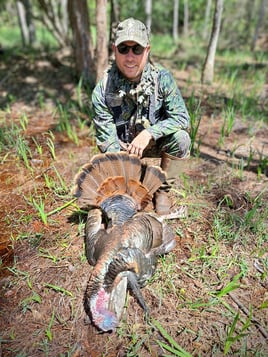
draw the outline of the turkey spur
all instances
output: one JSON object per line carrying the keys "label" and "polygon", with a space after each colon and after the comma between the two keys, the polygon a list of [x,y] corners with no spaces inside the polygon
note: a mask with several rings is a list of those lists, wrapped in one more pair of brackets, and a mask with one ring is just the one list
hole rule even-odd
{"label": "turkey spur", "polygon": [[85,243],[86,255],[89,263],[94,266],[88,282],[84,301],[85,309],[95,326],[103,331],[114,331],[118,325],[122,314],[125,302],[127,289],[130,289],[144,310],[149,312],[140,289],[144,287],[155,271],[158,256],[169,252],[174,248],[176,243],[174,234],[169,226],[164,224],[163,219],[152,213],[152,202],[154,194],[165,180],[165,172],[158,166],[143,165],[138,157],[124,152],[118,153],[107,153],[94,156],[88,164],[84,165],[76,177],[73,193],[77,198],[80,206],[89,209],[85,230]]}

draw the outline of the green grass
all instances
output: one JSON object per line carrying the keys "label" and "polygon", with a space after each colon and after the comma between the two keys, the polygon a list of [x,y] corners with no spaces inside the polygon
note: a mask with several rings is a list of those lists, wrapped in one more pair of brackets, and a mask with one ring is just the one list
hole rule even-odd
{"label": "green grass", "polygon": [[[173,41],[171,37],[167,35],[160,35],[162,36],[156,35],[152,35],[151,38],[151,49],[152,55],[160,56],[164,54],[162,53],[165,53],[165,56],[169,57],[174,51],[176,48],[176,46]],[[169,49],[167,52],[167,48]]]}
{"label": "green grass", "polygon": [[153,319],[152,324],[160,333],[163,336],[167,343],[162,342],[164,341],[157,340],[157,343],[165,350],[173,354],[172,355],[172,356],[185,357],[192,357],[192,355],[182,348],[169,334],[157,320]]}
{"label": "green grass", "polygon": [[13,26],[15,27],[5,26],[1,25],[0,30],[0,42],[3,47],[3,48],[8,47],[15,47],[19,45],[20,47],[21,43],[21,37],[19,27]]}
{"label": "green grass", "polygon": [[160,303],[165,300],[166,297],[170,294],[177,296],[179,293],[176,287],[173,282],[178,272],[177,271],[175,255],[171,253],[168,256],[164,256],[159,259],[158,268],[155,273],[151,279],[150,284],[154,282],[154,289],[151,291],[153,292],[157,291],[157,294],[160,300]]}
{"label": "green grass", "polygon": [[260,99],[266,80],[265,69],[268,60],[267,55],[259,56],[259,62],[256,61],[254,57],[252,57],[252,53],[240,51],[236,53],[227,51],[222,51],[221,55],[223,56],[221,60],[223,62],[216,63],[217,66],[215,75],[216,77],[216,81],[229,87],[230,98],[232,106],[229,104],[229,110],[233,108],[233,112],[240,114],[242,118],[246,120],[263,121],[267,121],[267,111],[261,110]]}
{"label": "green grass", "polygon": [[0,154],[8,149],[14,148],[18,139],[18,137],[21,133],[21,128],[16,124],[12,121],[8,125],[4,120],[2,124],[1,122],[0,131]]}
{"label": "green grass", "polygon": [[251,325],[252,313],[250,315],[247,319],[243,324],[241,328],[239,328],[239,332],[237,332],[237,324],[239,320],[240,316],[239,312],[235,316],[233,321],[231,325],[228,329],[227,331],[227,335],[224,346],[224,355],[227,355],[230,350],[231,346],[236,342],[241,340],[248,335],[249,331],[248,331]]}
{"label": "green grass", "polygon": [[[20,30],[18,26],[6,26],[2,24],[1,23],[0,30],[0,42],[3,48],[23,48],[21,37]],[[35,46],[44,46],[48,48],[54,48],[58,46],[57,42],[50,32],[45,29],[45,28],[41,26],[37,26],[36,31],[36,42]]]}
{"label": "green grass", "polygon": [[[75,124],[75,123],[70,117],[70,108],[62,106],[60,103],[58,106],[59,123],[55,129],[61,132],[66,132],[67,136],[77,145],[79,144],[79,140],[77,134],[77,130]],[[80,98],[79,96],[79,100],[80,102]]]}
{"label": "green grass", "polygon": [[189,134],[191,139],[191,151],[194,155],[198,156],[200,151],[200,146],[201,142],[197,139],[198,131],[202,118],[201,111],[201,101],[199,98],[195,98],[195,97],[193,92],[191,96],[187,101],[187,107],[190,117],[190,130]]}
{"label": "green grass", "polygon": [[[261,194],[255,198],[251,198],[248,195],[248,199],[251,200],[251,207],[243,213],[237,212],[230,209],[219,206],[218,210],[214,215],[213,230],[213,234],[216,240],[223,240],[227,242],[233,243],[238,241],[245,246],[250,239],[254,239],[258,244],[260,246],[268,241],[267,225],[268,206]],[[224,203],[231,204],[227,197],[221,202]]]}

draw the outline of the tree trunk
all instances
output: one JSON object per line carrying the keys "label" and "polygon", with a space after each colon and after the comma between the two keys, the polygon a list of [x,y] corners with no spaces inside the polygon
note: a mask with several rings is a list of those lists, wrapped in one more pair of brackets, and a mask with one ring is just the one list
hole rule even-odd
{"label": "tree trunk", "polygon": [[176,44],[178,40],[178,35],[179,17],[179,0],[174,0],[173,13],[173,40]]}
{"label": "tree trunk", "polygon": [[18,15],[19,25],[20,26],[21,38],[23,46],[26,46],[29,42],[29,36],[26,22],[26,18],[25,9],[23,4],[22,1],[17,1],[16,3]]}
{"label": "tree trunk", "polygon": [[103,76],[104,71],[108,65],[108,56],[107,33],[107,0],[96,0],[96,28],[97,32],[96,49],[96,82]]}
{"label": "tree trunk", "polygon": [[90,32],[89,13],[87,2],[83,0],[68,0],[68,10],[70,22],[73,34],[73,39],[74,55],[76,67],[76,72],[78,77],[81,77],[86,80],[89,86],[93,87],[95,84],[95,68],[93,58],[93,49],[91,36]]}
{"label": "tree trunk", "polygon": [[111,45],[114,41],[114,36],[116,28],[119,22],[120,16],[120,8],[118,2],[118,0],[111,0],[111,4],[110,19],[110,31],[109,55],[113,54],[112,53],[112,47]]}
{"label": "tree trunk", "polygon": [[244,43],[249,43],[251,38],[252,38],[251,33],[251,24],[254,16],[254,12],[253,10],[255,6],[255,0],[247,0],[245,6],[245,22],[243,31],[243,35],[242,37],[244,41]]}
{"label": "tree trunk", "polygon": [[68,28],[68,22],[66,23],[68,19],[67,14],[67,0],[61,0],[60,5],[58,0],[38,0],[38,3],[42,11],[42,15],[43,15],[40,19],[52,34],[55,38],[60,46],[64,47],[69,45]]}
{"label": "tree trunk", "polygon": [[68,12],[67,7],[68,9],[68,0],[61,0],[61,8],[63,9],[62,14],[61,24],[63,29],[64,35],[65,33],[67,37],[68,36],[69,30],[69,25]]}
{"label": "tree trunk", "polygon": [[33,22],[32,17],[31,5],[29,0],[25,0],[21,1],[16,1],[17,9],[18,16],[21,33],[22,41],[23,45],[32,45],[35,41],[35,27]]}
{"label": "tree trunk", "polygon": [[223,6],[224,0],[215,0],[215,7],[212,30],[209,44],[206,59],[203,68],[201,80],[202,83],[208,83],[208,84],[213,82],[214,72],[214,67],[216,50],[219,36]]}
{"label": "tree trunk", "polygon": [[254,51],[258,37],[259,33],[259,29],[261,28],[263,22],[265,11],[265,1],[267,0],[261,0],[260,3],[259,11],[258,13],[258,17],[257,21],[253,38],[251,46],[251,51]]}
{"label": "tree trunk", "polygon": [[204,40],[207,38],[208,34],[208,27],[210,15],[211,7],[211,0],[207,0],[205,15],[205,20],[204,25],[203,34],[202,36]]}
{"label": "tree trunk", "polygon": [[184,36],[188,36],[189,28],[189,7],[188,0],[184,0],[184,25],[183,30]]}
{"label": "tree trunk", "polygon": [[149,32],[151,31],[152,15],[152,0],[146,0],[145,5],[146,21],[146,26]]}

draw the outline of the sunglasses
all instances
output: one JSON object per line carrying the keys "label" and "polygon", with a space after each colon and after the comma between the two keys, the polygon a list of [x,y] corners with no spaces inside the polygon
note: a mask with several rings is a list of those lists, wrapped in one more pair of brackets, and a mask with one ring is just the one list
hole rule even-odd
{"label": "sunglasses", "polygon": [[131,46],[130,46],[123,44],[119,44],[117,47],[119,53],[124,55],[128,54],[130,49],[132,49],[132,52],[136,55],[141,55],[144,51],[145,48],[138,44]]}

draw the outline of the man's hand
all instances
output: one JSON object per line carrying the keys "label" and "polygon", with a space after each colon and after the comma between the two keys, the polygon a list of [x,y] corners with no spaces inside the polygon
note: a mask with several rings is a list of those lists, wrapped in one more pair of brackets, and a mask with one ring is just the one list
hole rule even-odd
{"label": "man's hand", "polygon": [[147,146],[152,138],[152,135],[145,129],[139,133],[128,146],[128,149],[127,149],[130,154],[135,154],[139,156],[141,158],[144,150]]}

